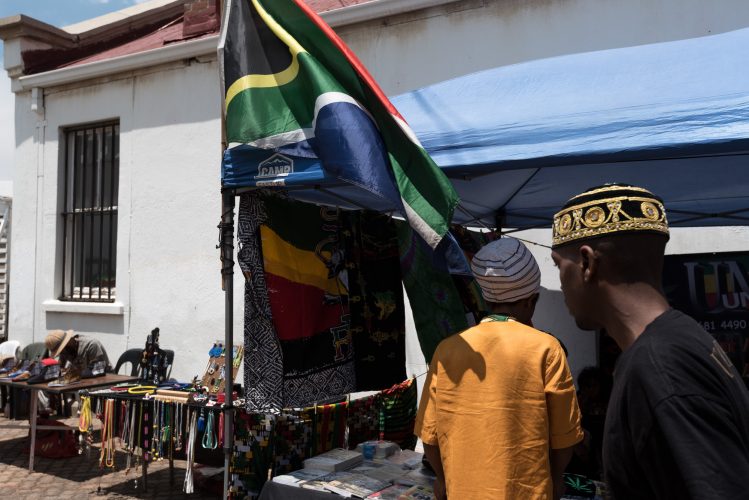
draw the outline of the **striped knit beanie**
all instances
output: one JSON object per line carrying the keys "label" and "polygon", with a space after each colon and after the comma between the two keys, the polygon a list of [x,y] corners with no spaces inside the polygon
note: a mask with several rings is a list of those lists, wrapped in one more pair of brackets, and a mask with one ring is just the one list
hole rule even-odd
{"label": "striped knit beanie", "polygon": [[475,255],[471,263],[473,273],[481,289],[485,300],[494,303],[502,303],[513,302],[527,298],[538,292],[540,285],[540,270],[532,254],[519,240],[512,238],[500,238],[481,248]]}

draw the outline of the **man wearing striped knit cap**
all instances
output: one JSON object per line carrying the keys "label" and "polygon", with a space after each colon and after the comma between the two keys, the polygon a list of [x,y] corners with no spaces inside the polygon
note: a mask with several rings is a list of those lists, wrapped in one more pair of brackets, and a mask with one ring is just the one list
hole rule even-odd
{"label": "man wearing striped knit cap", "polygon": [[500,238],[482,248],[474,257],[472,264],[473,273],[492,312],[477,325],[442,341],[433,356],[417,415],[416,434],[423,440],[426,457],[437,473],[435,492],[437,498],[464,499],[558,499],[564,491],[562,473],[572,454],[572,447],[583,439],[579,411],[572,379],[562,347],[554,337],[531,327],[531,319],[539,296],[540,272],[534,257],[520,241],[509,238]]}

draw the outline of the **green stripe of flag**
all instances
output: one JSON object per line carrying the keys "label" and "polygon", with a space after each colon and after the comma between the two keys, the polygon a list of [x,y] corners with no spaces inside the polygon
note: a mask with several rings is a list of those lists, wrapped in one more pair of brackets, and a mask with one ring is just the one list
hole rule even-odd
{"label": "green stripe of flag", "polygon": [[226,114],[226,136],[229,143],[248,143],[263,138],[311,126],[314,115],[315,101],[320,94],[333,91],[346,92],[322,66],[308,54],[299,54],[299,72],[296,78],[287,84],[276,87],[252,88],[246,89],[236,95],[229,104]]}

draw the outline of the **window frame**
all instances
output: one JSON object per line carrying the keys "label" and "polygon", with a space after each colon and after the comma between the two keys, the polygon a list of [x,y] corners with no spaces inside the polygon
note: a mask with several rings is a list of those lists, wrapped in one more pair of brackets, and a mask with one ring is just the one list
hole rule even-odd
{"label": "window frame", "polygon": [[[78,303],[114,303],[116,299],[116,267],[118,218],[120,122],[116,119],[82,125],[66,127],[61,130],[63,145],[63,177],[61,183],[63,202],[60,212],[62,229],[60,301]],[[98,257],[98,275],[95,274],[95,257]],[[94,239],[98,225],[98,242]],[[107,254],[105,259],[105,233]],[[93,252],[98,245],[98,253]]]}

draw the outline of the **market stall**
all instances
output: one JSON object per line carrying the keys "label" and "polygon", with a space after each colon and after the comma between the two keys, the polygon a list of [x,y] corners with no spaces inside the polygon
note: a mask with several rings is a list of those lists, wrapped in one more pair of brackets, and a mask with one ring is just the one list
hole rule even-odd
{"label": "market stall", "polygon": [[[743,167],[749,144],[749,74],[744,70],[749,28],[726,33],[679,41],[562,56],[492,69],[446,81],[394,97],[393,101],[424,146],[451,181],[462,198],[453,222],[470,225],[487,224],[494,228],[498,214],[507,228],[547,227],[554,211],[573,193],[612,180],[646,186],[663,197],[669,210],[671,226],[745,225],[749,208],[749,172]],[[308,184],[298,185],[289,174],[289,195],[297,199],[354,208],[367,203],[366,193],[326,175],[318,163],[307,167],[305,175],[315,175]],[[251,164],[239,156],[236,162],[226,167],[224,185],[239,188],[256,184],[247,181]],[[265,178],[268,183],[280,181],[282,176]]]}
{"label": "market stall", "polygon": [[[671,226],[744,225],[749,221],[749,171],[743,165],[749,145],[749,73],[744,71],[749,30],[688,40],[559,57],[480,72],[398,96],[392,100],[461,197],[453,221],[468,226],[480,226],[505,232],[535,227],[549,227],[553,213],[571,195],[598,184],[614,181],[646,186],[664,198]],[[339,210],[370,210],[398,215],[399,205],[331,172],[319,158],[298,158],[286,150],[271,151],[250,147],[236,147],[226,152],[221,176],[226,200],[234,195],[265,190],[280,192],[287,198]],[[225,215],[234,205],[227,201]]]}

